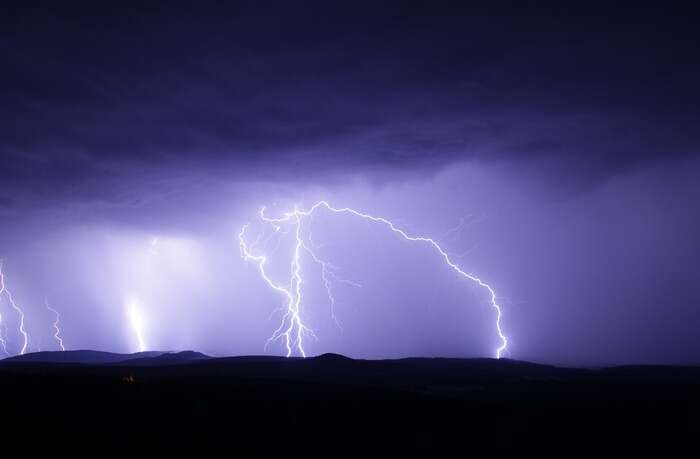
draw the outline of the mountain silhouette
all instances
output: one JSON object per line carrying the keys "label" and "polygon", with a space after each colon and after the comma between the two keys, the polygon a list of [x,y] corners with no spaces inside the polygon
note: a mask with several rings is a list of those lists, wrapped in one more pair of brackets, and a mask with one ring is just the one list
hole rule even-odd
{"label": "mountain silhouette", "polygon": [[[273,438],[276,446],[294,444],[301,438],[337,438],[337,434],[352,432],[352,442],[361,437],[401,438],[403,443],[416,440],[432,446],[435,434],[493,445],[521,445],[523,432],[540,433],[548,438],[576,440],[578,433],[585,432],[586,436],[614,434],[616,439],[626,432],[632,436],[683,432],[700,411],[700,366],[625,366],[597,369],[560,367],[506,359],[411,358],[387,360],[359,360],[332,353],[306,358],[251,356],[214,358],[195,351],[170,352],[156,351],[128,354],[82,350],[26,354],[0,361],[0,393],[5,394],[0,405],[4,419],[25,421],[6,423],[5,434],[27,433],[35,438],[50,435],[62,442],[81,431],[81,438],[122,444],[126,437],[166,446],[192,446],[213,445],[225,448],[247,444],[254,452]],[[32,423],[36,414],[45,414],[57,422]]]}
{"label": "mountain silhouette", "polygon": [[158,355],[152,356],[146,356],[126,359],[116,362],[112,364],[119,365],[125,364],[130,365],[148,366],[169,365],[180,364],[203,360],[210,359],[212,358],[197,351],[180,351],[178,352],[164,352]]}
{"label": "mountain silhouette", "polygon": [[45,363],[65,363],[88,364],[106,364],[140,359],[157,357],[165,353],[161,351],[149,351],[127,354],[90,350],[71,350],[67,351],[47,351],[37,352],[14,356],[3,359],[1,362],[22,362]]}

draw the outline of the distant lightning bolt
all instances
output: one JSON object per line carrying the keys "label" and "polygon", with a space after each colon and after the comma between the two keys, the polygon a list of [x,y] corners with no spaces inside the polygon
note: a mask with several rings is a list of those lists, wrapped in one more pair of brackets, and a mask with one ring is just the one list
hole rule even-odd
{"label": "distant lightning bolt", "polygon": [[[2,260],[0,262],[0,296],[4,293],[9,303],[19,316],[19,331],[23,338],[23,343],[20,351],[20,355],[25,354],[28,348],[29,336],[25,328],[25,316],[23,311],[14,301],[11,293],[6,286]],[[2,342],[2,347],[5,348],[5,340],[3,337]]]}
{"label": "distant lightning bolt", "polygon": [[127,305],[127,314],[133,331],[137,340],[139,352],[143,352],[146,350],[146,346],[143,329],[144,322],[139,302],[136,300],[132,300]]}
{"label": "distant lightning bolt", "polygon": [[62,352],[66,350],[65,349],[61,335],[61,331],[59,327],[60,319],[60,315],[58,311],[53,308],[49,305],[48,300],[45,300],[45,305],[48,310],[54,313],[55,317],[55,321],[53,323],[53,327],[55,331],[54,335],[53,335],[57,342]]}
{"label": "distant lightning bolt", "polygon": [[495,328],[502,344],[495,350],[496,358],[500,358],[507,347],[508,341],[501,328],[502,309],[498,303],[494,289],[480,278],[466,272],[453,262],[449,255],[434,239],[422,236],[412,236],[384,217],[378,217],[349,208],[335,208],[326,201],[319,201],[307,210],[300,210],[296,208],[291,212],[284,213],[281,218],[271,218],[266,216],[264,206],[260,211],[259,216],[262,221],[272,226],[275,231],[279,231],[282,224],[292,224],[295,228],[296,243],[291,264],[291,276],[288,285],[277,285],[268,275],[265,269],[268,258],[263,255],[254,255],[252,249],[246,242],[244,236],[249,225],[245,225],[238,234],[241,253],[244,260],[257,262],[262,277],[271,288],[285,295],[287,302],[287,308],[280,326],[268,340],[268,344],[273,341],[284,338],[288,357],[292,354],[293,349],[297,349],[302,356],[306,356],[303,346],[303,337],[313,332],[301,321],[301,277],[300,254],[302,248],[311,254],[312,258],[321,265],[323,281],[329,296],[333,316],[337,323],[333,309],[335,300],[330,289],[330,281],[329,277],[333,277],[331,265],[317,257],[305,242],[302,236],[302,221],[307,217],[311,217],[317,209],[324,208],[330,212],[338,214],[349,214],[372,222],[381,224],[408,241],[428,244],[439,254],[449,268],[461,276],[476,283],[488,292],[491,306],[496,314]]}
{"label": "distant lightning bolt", "polygon": [[6,346],[6,328],[2,320],[2,316],[0,313],[0,347],[5,355],[9,355],[9,353]]}

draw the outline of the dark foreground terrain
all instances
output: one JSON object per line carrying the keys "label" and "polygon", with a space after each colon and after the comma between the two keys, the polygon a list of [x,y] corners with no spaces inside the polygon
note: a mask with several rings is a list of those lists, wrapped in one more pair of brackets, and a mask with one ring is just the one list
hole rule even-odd
{"label": "dark foreground terrain", "polygon": [[84,351],[41,353],[0,361],[0,408],[3,444],[23,445],[25,452],[51,448],[66,452],[86,447],[134,449],[148,446],[195,449],[224,448],[230,451],[259,452],[271,449],[288,450],[291,455],[331,455],[360,447],[377,449],[377,442],[395,451],[417,448],[461,448],[462,457],[486,449],[491,452],[549,451],[565,456],[586,450],[606,455],[618,448],[622,451],[659,449],[666,454],[697,441],[700,434],[700,367],[627,366],[593,370],[560,368],[510,360],[472,359],[410,359],[375,361],[354,360],[330,354],[304,359],[265,357],[210,358],[196,352],[172,353],[153,352],[128,355]]}

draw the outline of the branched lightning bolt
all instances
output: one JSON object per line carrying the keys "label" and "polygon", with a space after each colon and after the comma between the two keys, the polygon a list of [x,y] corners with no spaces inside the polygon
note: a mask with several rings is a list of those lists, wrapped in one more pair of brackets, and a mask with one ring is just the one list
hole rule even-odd
{"label": "branched lightning bolt", "polygon": [[[20,352],[20,356],[26,353],[28,347],[29,337],[28,333],[25,328],[25,316],[23,311],[14,301],[11,293],[6,286],[2,261],[0,261],[0,296],[4,293],[9,303],[19,316],[19,331],[23,338],[23,343]],[[2,347],[5,348],[5,340],[3,337],[2,342]]]}
{"label": "branched lightning bolt", "polygon": [[54,335],[53,335],[57,342],[62,352],[66,350],[65,349],[61,335],[61,331],[59,327],[60,319],[60,315],[58,311],[53,308],[49,305],[48,300],[45,300],[45,305],[47,309],[55,314],[55,320],[53,323],[53,327],[55,331]]}
{"label": "branched lightning bolt", "polygon": [[[253,255],[244,238],[248,225],[243,226],[238,236],[242,256],[247,261],[254,261],[258,264],[260,273],[267,284],[273,289],[283,294],[287,300],[287,308],[280,325],[267,342],[266,347],[270,343],[284,337],[288,356],[290,357],[295,347],[302,356],[306,356],[302,342],[305,335],[315,336],[312,331],[302,323],[300,315],[301,297],[301,286],[302,282],[300,260],[300,254],[303,243],[301,237],[301,218],[296,216],[296,242],[291,263],[291,278],[288,285],[279,285],[270,278],[265,270],[265,266],[267,262],[267,257],[260,255]],[[274,225],[275,231],[279,231],[278,226]]]}
{"label": "branched lightning bolt", "polygon": [[495,327],[501,342],[495,353],[498,359],[507,347],[508,341],[501,328],[502,309],[497,301],[496,294],[491,286],[478,277],[466,272],[453,262],[449,255],[434,239],[422,236],[414,236],[397,227],[393,222],[383,217],[377,217],[348,207],[335,208],[326,201],[319,201],[307,210],[295,209],[278,218],[266,217],[264,206],[260,211],[259,216],[262,221],[272,226],[275,231],[279,231],[282,224],[291,224],[295,226],[296,241],[291,267],[291,278],[288,285],[277,285],[264,270],[268,259],[263,255],[254,255],[244,238],[248,225],[243,226],[238,236],[242,256],[247,261],[255,261],[265,282],[273,289],[285,295],[287,299],[287,308],[281,324],[268,341],[268,343],[284,337],[288,357],[295,347],[302,356],[306,356],[302,341],[305,334],[313,332],[301,321],[301,283],[300,252],[302,248],[311,254],[312,258],[321,265],[323,279],[333,309],[335,301],[331,291],[329,277],[334,277],[332,265],[318,258],[304,241],[302,234],[302,222],[304,218],[311,217],[317,209],[324,208],[330,212],[338,214],[349,214],[372,222],[381,224],[408,241],[428,244],[437,252],[449,268],[461,276],[474,282],[488,292],[491,306],[496,314]]}

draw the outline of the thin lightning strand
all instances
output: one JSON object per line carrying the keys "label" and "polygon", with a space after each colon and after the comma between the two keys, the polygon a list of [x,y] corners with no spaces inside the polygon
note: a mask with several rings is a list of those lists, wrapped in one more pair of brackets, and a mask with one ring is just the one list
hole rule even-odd
{"label": "thin lightning strand", "polygon": [[55,331],[54,335],[53,335],[57,342],[62,352],[66,350],[65,349],[61,335],[61,331],[59,327],[60,319],[60,315],[58,311],[53,308],[49,305],[48,300],[45,300],[45,305],[47,309],[55,314],[55,320],[53,323],[53,327]]}
{"label": "thin lightning strand", "polygon": [[[436,250],[450,268],[459,275],[476,283],[489,293],[491,307],[496,311],[496,329],[502,344],[496,349],[496,358],[500,358],[508,344],[508,339],[503,333],[501,326],[502,310],[496,299],[496,293],[492,287],[481,279],[464,271],[451,259],[447,253],[434,239],[422,236],[412,236],[396,226],[393,222],[383,217],[379,217],[364,213],[348,207],[340,208],[333,207],[326,201],[319,201],[307,210],[299,210],[295,208],[293,212],[288,212],[279,218],[270,218],[265,215],[265,207],[261,208],[259,215],[262,221],[271,225],[278,232],[280,225],[286,223],[296,224],[296,242],[292,264],[292,277],[288,287],[278,285],[273,282],[265,271],[266,257],[262,255],[253,255],[244,239],[244,235],[249,225],[244,226],[239,234],[239,243],[244,260],[257,262],[262,277],[271,288],[285,294],[288,300],[287,311],[280,326],[273,334],[268,343],[284,336],[287,350],[287,356],[290,356],[294,347],[298,349],[302,356],[306,356],[302,342],[303,335],[309,330],[303,323],[300,316],[301,294],[301,282],[299,253],[301,248],[308,251],[308,247],[304,244],[301,234],[302,218],[311,216],[318,209],[322,207],[333,213],[341,214],[346,213],[363,219],[382,224],[408,241],[426,243]],[[312,253],[312,257],[322,265],[322,272],[328,273],[324,263]],[[332,304],[335,304],[331,293],[330,294]]]}
{"label": "thin lightning strand", "polygon": [[[23,338],[23,343],[20,351],[20,355],[24,355],[28,349],[29,336],[25,328],[25,316],[23,311],[14,301],[11,292],[6,287],[2,261],[0,261],[0,296],[4,293],[12,308],[18,313],[20,320],[19,327],[19,331]],[[3,348],[5,343],[3,338]]]}
{"label": "thin lightning strand", "polygon": [[2,350],[5,355],[9,355],[9,352],[7,351],[5,334],[6,336],[6,328],[3,322],[2,321],[2,316],[0,313],[0,346]]}
{"label": "thin lightning strand", "polygon": [[[335,273],[339,268],[332,264],[319,258],[305,243],[302,243],[303,248],[305,249],[316,263],[320,265],[321,269],[321,277],[325,287],[330,304],[331,316],[337,327],[342,331],[343,328],[335,313],[336,300],[333,292],[331,278],[337,282],[343,283],[355,287],[361,287],[361,285],[357,283],[340,277]],[[309,242],[313,245],[310,234],[309,235]]]}

